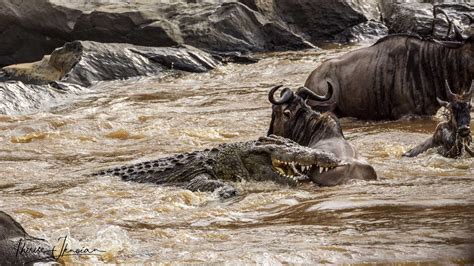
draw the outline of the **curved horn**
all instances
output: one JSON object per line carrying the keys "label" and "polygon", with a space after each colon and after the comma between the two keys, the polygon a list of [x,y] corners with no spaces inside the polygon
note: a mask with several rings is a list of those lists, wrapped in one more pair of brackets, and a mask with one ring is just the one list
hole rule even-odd
{"label": "curved horn", "polygon": [[448,21],[449,25],[447,34],[445,38],[448,38],[452,28],[454,31],[454,40],[460,41],[464,41],[460,28],[452,21],[444,10],[440,9],[438,9],[438,13],[439,12],[445,16],[447,21]]}
{"label": "curved horn", "polygon": [[[453,23],[452,22],[452,21],[444,10],[440,9],[435,9],[434,13],[433,11],[435,18],[438,12],[442,14],[446,17],[446,21],[448,22],[448,30],[446,34],[445,38],[448,38],[452,28]],[[433,25],[433,32],[434,30],[434,23]]]}
{"label": "curved horn", "polygon": [[469,19],[470,24],[474,24],[474,18],[469,14],[465,13],[461,14],[465,16]]}
{"label": "curved horn", "polygon": [[328,80],[328,91],[326,95],[322,96],[319,95],[305,87],[301,87],[297,90],[296,94],[302,98],[305,99],[307,99],[319,101],[325,101],[330,100],[333,94],[333,88],[330,82]]}
{"label": "curved horn", "polygon": [[445,80],[445,87],[447,98],[450,102],[454,101],[456,98],[456,94],[453,93],[450,88],[449,84],[447,80]]}
{"label": "curved horn", "polygon": [[275,99],[274,95],[277,90],[283,86],[284,85],[280,85],[275,87],[270,90],[268,98],[271,103],[275,105],[279,105],[283,104],[287,102],[294,97],[294,95],[292,91],[290,89],[286,88],[282,91],[283,94],[280,100],[279,101]]}

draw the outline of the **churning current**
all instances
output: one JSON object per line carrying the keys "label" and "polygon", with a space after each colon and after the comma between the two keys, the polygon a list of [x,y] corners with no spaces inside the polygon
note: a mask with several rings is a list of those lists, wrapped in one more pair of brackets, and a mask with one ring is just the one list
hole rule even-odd
{"label": "churning current", "polygon": [[246,182],[237,184],[240,192],[239,197],[222,201],[213,193],[194,193],[183,189],[122,181],[116,176],[87,177],[89,173],[113,166],[123,165],[188,151],[204,149],[221,143],[251,140],[266,134],[270,122],[271,106],[266,97],[271,86],[282,84],[294,88],[302,85],[309,73],[323,61],[349,51],[355,47],[336,47],[330,50],[263,54],[260,62],[250,65],[229,64],[204,74],[182,74],[99,83],[82,95],[72,97],[61,104],[30,115],[0,116],[0,208],[11,214],[33,235],[44,238],[54,245],[66,235],[71,247],[102,250],[97,256],[69,256],[60,258],[62,262],[151,263],[243,263],[282,264],[399,262],[474,263],[471,256],[474,249],[474,161],[468,158],[448,159],[430,151],[416,158],[401,158],[402,153],[427,138],[438,124],[438,118],[408,119],[392,122],[366,122],[349,119],[341,119],[345,135],[375,168],[379,176],[377,181],[359,181],[333,187],[320,188],[310,184],[295,188],[284,187],[273,183]]}

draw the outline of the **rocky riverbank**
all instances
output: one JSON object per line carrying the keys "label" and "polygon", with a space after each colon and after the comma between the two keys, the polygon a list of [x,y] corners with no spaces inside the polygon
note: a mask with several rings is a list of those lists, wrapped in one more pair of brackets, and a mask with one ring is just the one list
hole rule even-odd
{"label": "rocky riverbank", "polygon": [[47,84],[54,81],[60,81],[89,87],[94,82],[128,78],[138,76],[157,75],[170,70],[180,70],[190,72],[205,72],[216,67],[220,62],[210,54],[190,46],[172,47],[151,47],[139,46],[121,43],[101,43],[89,41],[73,41],[57,49],[50,55],[44,56],[42,60],[32,63],[27,63],[8,66],[3,68],[4,75],[3,79],[17,80],[32,84]]}
{"label": "rocky riverbank", "polygon": [[[377,0],[341,1],[305,0],[295,2],[288,0],[251,0],[204,2],[186,0],[172,1],[150,0],[122,1],[80,0],[76,1],[48,0],[27,1],[5,0],[0,3],[0,31],[2,38],[0,45],[0,66],[5,66],[0,72],[0,113],[20,113],[36,109],[40,104],[36,101],[47,101],[68,93],[77,93],[96,82],[140,76],[159,75],[170,71],[205,72],[224,62],[250,63],[256,61],[249,55],[255,52],[287,50],[314,49],[321,43],[342,43],[375,40],[389,33],[411,33],[426,36],[445,37],[449,25],[443,16],[438,15],[433,33],[433,4],[406,3],[400,4]],[[469,23],[464,13],[474,15],[473,7],[469,4],[439,5],[461,26]]]}
{"label": "rocky riverbank", "polygon": [[147,75],[162,76],[168,73],[179,71],[194,72],[205,72],[214,68],[222,62],[210,54],[190,46],[172,47],[151,47],[139,46],[121,43],[102,43],[87,41],[76,41],[67,43],[63,46],[53,51],[52,55],[47,55],[37,62],[12,65],[3,68],[0,73],[0,113],[6,114],[23,113],[39,109],[45,103],[57,102],[71,94],[79,94],[92,84],[102,81],[107,81]]}

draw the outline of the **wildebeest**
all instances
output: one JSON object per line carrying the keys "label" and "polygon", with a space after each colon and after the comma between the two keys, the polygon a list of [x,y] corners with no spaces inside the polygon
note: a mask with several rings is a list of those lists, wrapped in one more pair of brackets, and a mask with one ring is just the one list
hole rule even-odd
{"label": "wildebeest", "polygon": [[373,45],[369,47],[356,50],[337,58],[326,61],[313,71],[305,82],[305,86],[317,94],[324,94],[327,90],[327,82],[334,87],[334,93],[329,101],[309,101],[309,105],[318,111],[332,111],[337,115],[376,120],[383,119],[397,119],[406,115],[433,115],[440,108],[436,98],[446,98],[446,93],[444,89],[444,80],[447,79],[451,85],[457,89],[456,93],[468,89],[474,76],[474,39],[472,19],[470,16],[471,29],[463,31],[468,37],[463,37],[455,25],[454,37],[447,41],[423,39],[414,35],[393,35],[382,38]]}
{"label": "wildebeest", "polygon": [[461,95],[452,93],[447,80],[446,83],[446,92],[448,101],[444,101],[438,98],[438,102],[448,110],[449,120],[438,124],[432,137],[431,137],[424,142],[405,153],[404,156],[413,157],[418,155],[431,148],[439,147],[438,153],[446,157],[455,158],[461,156],[464,149],[472,157],[474,154],[469,145],[471,144],[472,140],[470,129],[470,120],[471,100],[474,87],[474,80],[469,91]]}
{"label": "wildebeest", "polygon": [[269,93],[269,101],[273,104],[272,109],[272,117],[268,133],[278,135],[292,140],[301,145],[333,153],[335,156],[346,164],[338,166],[332,169],[313,167],[309,170],[308,175],[315,183],[325,186],[330,186],[340,184],[350,179],[355,179],[374,180],[378,178],[373,167],[367,163],[367,161],[361,157],[356,149],[345,139],[338,119],[334,114],[327,112],[322,114],[313,110],[306,104],[306,100],[312,100],[325,101],[331,97],[332,90],[329,84],[329,93],[325,96],[320,96],[303,87],[297,90],[296,94],[288,88],[281,90],[281,100],[276,100],[274,94],[281,86],[274,87]]}

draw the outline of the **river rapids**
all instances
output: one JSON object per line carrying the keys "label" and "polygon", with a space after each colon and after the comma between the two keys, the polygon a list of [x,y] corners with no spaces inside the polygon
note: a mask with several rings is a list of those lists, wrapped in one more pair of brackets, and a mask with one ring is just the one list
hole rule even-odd
{"label": "river rapids", "polygon": [[309,73],[323,61],[356,48],[340,46],[318,51],[274,53],[262,54],[260,62],[250,65],[227,64],[205,74],[177,74],[98,83],[80,95],[76,95],[38,112],[25,115],[0,115],[0,207],[19,221],[30,234],[44,238],[56,246],[59,238],[66,236],[69,247],[101,250],[96,255],[64,256],[59,259],[63,263],[222,263],[235,264],[246,263],[267,265],[329,263],[357,264],[370,263],[474,263],[474,160],[468,158],[448,159],[429,151],[416,158],[401,158],[402,153],[430,136],[439,120],[435,118],[406,119],[392,122],[368,122],[351,119],[341,119],[345,135],[375,168],[379,176],[377,181],[359,181],[333,187],[322,188],[309,184],[294,189],[271,183],[248,182],[237,185],[241,195],[230,200],[221,200],[213,193],[195,193],[182,189],[122,181],[116,176],[87,177],[91,173],[102,169],[215,146],[220,143],[252,140],[265,135],[270,121],[271,107],[266,97],[271,86],[282,84],[294,88],[302,85]]}

